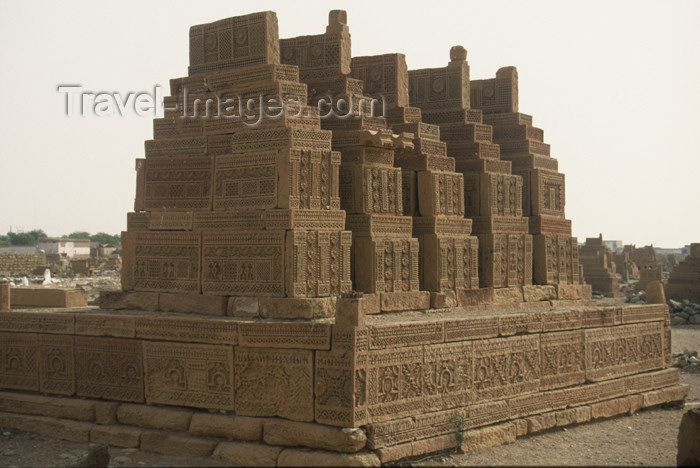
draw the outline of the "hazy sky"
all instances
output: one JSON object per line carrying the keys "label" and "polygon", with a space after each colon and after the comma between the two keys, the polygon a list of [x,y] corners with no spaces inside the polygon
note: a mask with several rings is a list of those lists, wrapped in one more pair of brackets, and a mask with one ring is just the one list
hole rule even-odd
{"label": "hazy sky", "polygon": [[280,38],[325,32],[329,9],[347,9],[354,56],[404,52],[410,69],[446,66],[451,45],[462,44],[467,48],[472,79],[489,78],[502,66],[515,65],[519,70],[520,111],[533,116],[566,177],[566,213],[579,240],[602,233],[605,239],[675,248],[700,239],[700,1],[550,1],[430,2],[424,3],[355,1],[346,3],[289,1],[166,1],[97,3],[92,1],[37,2],[0,0],[0,231],[42,228],[51,236],[78,230],[115,233],[126,228],[126,213],[132,210],[135,187],[134,158],[144,157],[144,140],[152,138],[152,115],[120,117],[66,117],[66,97],[57,90],[58,85],[81,85],[86,91],[120,93],[152,92],[157,84],[169,95],[168,79],[187,75],[189,29],[193,25],[263,10],[277,11]]}

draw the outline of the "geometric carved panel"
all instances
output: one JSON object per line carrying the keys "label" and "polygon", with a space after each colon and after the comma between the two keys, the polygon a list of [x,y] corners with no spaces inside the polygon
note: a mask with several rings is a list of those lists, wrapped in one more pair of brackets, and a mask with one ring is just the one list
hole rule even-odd
{"label": "geometric carved panel", "polygon": [[162,157],[145,160],[145,207],[147,211],[170,209],[185,211],[202,210],[210,210],[212,203],[212,189],[213,161],[211,157]]}
{"label": "geometric carved panel", "polygon": [[546,390],[574,385],[585,382],[584,356],[584,332],[578,331],[555,333],[545,333],[541,335],[541,356],[540,390]]}
{"label": "geometric carved panel", "polygon": [[267,349],[237,347],[235,354],[235,410],[238,415],[265,417],[266,416],[276,416],[299,421],[312,421],[314,417],[313,404],[313,350]]}
{"label": "geometric carved panel", "polygon": [[200,263],[201,237],[199,233],[183,232],[124,232],[123,239],[124,260],[122,278],[122,287],[127,290],[174,292],[193,292],[198,293],[200,289]]}
{"label": "geometric carved panel", "polygon": [[531,189],[532,205],[532,215],[544,215],[555,216],[560,218],[564,218],[565,192],[565,181],[564,174],[536,169],[531,171],[532,181]]}
{"label": "geometric carved panel", "polygon": [[[384,350],[372,351],[366,354],[364,364],[359,364],[356,378],[360,387],[356,389],[356,408],[366,407],[370,421],[382,421],[399,417],[419,414],[423,411],[424,383],[423,353],[422,347],[411,347],[394,350]],[[430,371],[426,377],[431,377]]]}
{"label": "geometric carved panel", "polygon": [[39,391],[39,360],[36,334],[16,333],[0,333],[0,388],[20,390]]}
{"label": "geometric carved panel", "polygon": [[290,297],[322,297],[347,293],[352,289],[350,274],[350,248],[352,240],[352,234],[348,231],[308,231],[295,229],[287,231],[285,252],[286,274],[286,294]]}
{"label": "geometric carved panel", "polygon": [[533,250],[534,272],[533,280],[537,284],[577,284],[579,280],[579,266],[578,247],[575,239],[568,235],[546,234],[534,234],[533,239]]}
{"label": "geometric carved panel", "polygon": [[76,337],[75,350],[76,382],[76,392],[78,396],[107,399],[121,401],[144,402],[143,366],[142,361],[142,349],[140,341],[123,339],[86,337]]}
{"label": "geometric carved panel", "polygon": [[222,346],[178,343],[144,342],[143,347],[145,374],[145,393],[147,402],[173,405],[233,410],[233,349],[229,346]]}
{"label": "geometric carved panel", "polygon": [[63,335],[52,335],[40,334],[38,337],[38,343],[40,351],[40,391],[48,393],[67,395],[73,395],[75,392],[75,378],[73,352],[74,344],[74,340],[73,336]]}
{"label": "geometric carved panel", "polygon": [[202,263],[202,292],[207,293],[252,296],[269,296],[284,297],[284,245],[285,231],[280,230],[272,231],[210,232],[203,233]]}
{"label": "geometric carved panel", "polygon": [[591,329],[585,331],[585,341],[586,377],[588,381],[600,381],[620,377],[638,372],[639,366],[639,360],[638,329],[636,325],[628,325],[601,329]]}
{"label": "geometric carved panel", "polygon": [[480,287],[493,287],[498,288],[528,285],[532,284],[533,260],[533,239],[531,235],[525,234],[485,234],[477,236],[479,240],[479,265]]}
{"label": "geometric carved panel", "polygon": [[474,342],[474,371],[473,384],[476,397],[480,400],[488,400],[501,398],[507,396],[531,392],[538,390],[540,375],[540,345],[539,336],[518,336],[518,337],[495,339]]}
{"label": "geometric carved panel", "polygon": [[472,342],[454,343],[424,346],[424,372],[425,412],[466,406],[472,403],[474,397],[472,383],[473,375]]}

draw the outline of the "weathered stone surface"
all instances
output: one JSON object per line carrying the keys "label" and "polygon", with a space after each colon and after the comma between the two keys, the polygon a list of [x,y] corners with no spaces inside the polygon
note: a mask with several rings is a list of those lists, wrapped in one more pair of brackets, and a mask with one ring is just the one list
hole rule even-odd
{"label": "weathered stone surface", "polygon": [[6,392],[0,392],[0,411],[70,419],[81,421],[95,421],[95,402],[83,400],[51,397],[44,396]]}
{"label": "weathered stone surface", "polygon": [[272,349],[237,347],[235,355],[235,410],[238,415],[263,417],[276,416],[301,421],[312,421],[314,417],[313,364],[313,351],[296,349]]}
{"label": "weathered stone surface", "polygon": [[227,315],[231,316],[247,318],[258,318],[260,309],[259,299],[255,297],[230,297],[228,300]]}
{"label": "weathered stone surface", "polygon": [[412,443],[404,443],[406,444],[401,444],[376,450],[376,454],[377,454],[382,464],[405,458],[412,457]]}
{"label": "weathered stone surface", "polygon": [[128,426],[95,426],[90,433],[90,441],[92,442],[105,444],[118,447],[133,448],[139,447],[141,434],[143,433],[143,430],[139,428]]}
{"label": "weathered stone surface", "polygon": [[591,408],[587,406],[578,407],[556,412],[556,426],[565,426],[567,425],[581,423],[590,421],[591,417]]}
{"label": "weathered stone surface", "polygon": [[498,288],[494,289],[494,303],[499,304],[505,304],[520,303],[524,301],[523,291],[521,287],[511,287],[507,288]]}
{"label": "weathered stone surface", "polygon": [[647,284],[646,289],[646,302],[649,304],[666,304],[666,299],[663,284],[659,281],[652,281]]}
{"label": "weathered stone surface", "polygon": [[618,399],[609,400],[591,405],[591,413],[592,419],[604,418],[608,418],[622,414],[630,411],[630,405],[631,401],[627,398],[616,398]]}
{"label": "weathered stone surface", "polygon": [[358,428],[340,428],[311,423],[306,423],[282,420],[268,420],[264,426],[264,441],[271,445],[298,446],[342,452],[356,452],[364,448],[367,440],[365,432]]}
{"label": "weathered stone surface", "polygon": [[144,342],[143,347],[146,402],[152,403],[198,407],[210,409],[233,409],[233,350],[232,346],[166,342]]}
{"label": "weathered stone surface", "polygon": [[259,300],[259,313],[262,318],[289,319],[311,319],[326,318],[335,316],[337,298],[332,297],[320,298],[271,298],[261,297]]}
{"label": "weathered stone surface", "polygon": [[700,465],[700,408],[694,408],[685,412],[681,420],[677,440],[678,449],[676,458],[677,466],[696,466]]}
{"label": "weathered stone surface", "polygon": [[527,424],[527,433],[535,433],[543,431],[551,428],[556,425],[556,413],[552,412],[526,418]]}
{"label": "weathered stone surface", "polygon": [[101,308],[106,309],[113,309],[117,310],[124,309],[134,309],[139,310],[154,311],[158,310],[159,302],[159,294],[155,292],[128,292],[117,290],[101,290],[98,302]]}
{"label": "weathered stone surface", "polygon": [[516,437],[521,437],[527,434],[528,430],[528,421],[525,419],[516,419],[512,421],[511,422],[515,425],[516,431]]}
{"label": "weathered stone surface", "polygon": [[527,302],[546,301],[554,299],[558,299],[557,298],[556,288],[552,285],[546,285],[542,286],[536,285],[524,285],[523,290],[524,300]]}
{"label": "weathered stone surface", "polygon": [[141,449],[147,451],[171,455],[190,456],[208,456],[212,453],[217,443],[214,441],[183,435],[152,431],[144,431],[141,436]]}
{"label": "weathered stone surface", "polygon": [[76,335],[106,336],[133,338],[135,335],[135,321],[133,316],[102,314],[92,313],[75,313],[75,331]]}
{"label": "weathered stone surface", "polygon": [[189,428],[189,433],[197,436],[216,437],[247,441],[256,441],[262,439],[264,419],[259,418],[254,418],[242,416],[226,415],[221,415],[205,413],[195,413],[192,417]]}
{"label": "weathered stone surface", "polygon": [[279,454],[284,449],[281,447],[271,447],[265,444],[260,443],[242,442],[220,442],[216,448],[212,456],[213,458],[229,462],[236,466],[276,466]]}
{"label": "weathered stone surface", "polygon": [[428,309],[430,306],[430,292],[426,291],[405,291],[407,292],[395,293],[381,293],[380,298],[381,310],[385,312]]}
{"label": "weathered stone surface", "polygon": [[87,291],[80,289],[54,289],[32,288],[13,288],[10,297],[11,307],[24,306],[49,307],[82,307],[87,306]]}
{"label": "weathered stone surface", "polygon": [[460,453],[468,453],[499,445],[511,443],[515,442],[516,438],[516,426],[512,423],[505,423],[469,431],[467,431],[463,441],[459,448]]}
{"label": "weathered stone surface", "polygon": [[192,313],[206,315],[216,315],[218,316],[226,314],[228,297],[183,293],[160,293],[159,300],[159,310],[165,312]]}
{"label": "weathered stone surface", "polygon": [[683,384],[645,393],[643,395],[643,407],[645,408],[662,404],[667,403],[679,402],[684,400],[688,394],[689,390],[689,385]]}
{"label": "weathered stone surface", "polygon": [[77,442],[89,442],[90,436],[90,432],[96,425],[89,423],[41,416],[7,413],[0,412],[0,427],[10,427],[49,436]]}
{"label": "weathered stone surface", "polygon": [[443,293],[431,292],[431,308],[449,308],[456,307],[458,303],[456,293],[453,291],[448,291]]}
{"label": "weathered stone surface", "polygon": [[116,411],[120,404],[113,402],[108,402],[96,401],[94,404],[95,421],[97,424],[106,425],[116,424],[117,422]]}
{"label": "weathered stone surface", "polygon": [[502,336],[510,336],[515,334],[530,333],[538,333],[542,331],[543,325],[543,315],[541,312],[533,311],[528,311],[530,312],[515,314],[505,314],[499,315],[499,334]]}
{"label": "weathered stone surface", "polygon": [[376,454],[364,452],[345,454],[334,452],[315,450],[288,448],[283,450],[279,455],[277,462],[278,466],[380,466],[380,460]]}
{"label": "weathered stone surface", "polygon": [[456,290],[458,306],[467,306],[485,304],[494,302],[494,289],[492,288],[466,289],[460,288]]}
{"label": "weathered stone surface", "polygon": [[117,415],[118,421],[122,424],[150,428],[183,432],[188,430],[193,411],[183,409],[167,408],[162,408],[143,405],[121,404],[117,410]]}

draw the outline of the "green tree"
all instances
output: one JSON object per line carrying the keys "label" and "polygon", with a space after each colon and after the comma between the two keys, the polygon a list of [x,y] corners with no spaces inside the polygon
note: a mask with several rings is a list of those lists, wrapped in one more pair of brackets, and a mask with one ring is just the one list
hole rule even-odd
{"label": "green tree", "polygon": [[30,231],[27,233],[34,237],[35,240],[48,237],[44,230],[42,229],[35,229]]}
{"label": "green tree", "polygon": [[79,239],[90,239],[92,235],[88,232],[84,231],[76,231],[67,235],[63,235],[62,238]]}
{"label": "green tree", "polygon": [[7,235],[10,244],[18,246],[34,245],[36,239],[29,233],[18,233],[8,232]]}
{"label": "green tree", "polygon": [[112,235],[102,232],[98,232],[98,233],[90,236],[90,240],[94,242],[98,242],[103,244],[107,244],[118,245],[120,242],[120,234]]}
{"label": "green tree", "polygon": [[4,246],[9,245],[9,240],[7,236],[5,235],[0,235],[0,246]]}

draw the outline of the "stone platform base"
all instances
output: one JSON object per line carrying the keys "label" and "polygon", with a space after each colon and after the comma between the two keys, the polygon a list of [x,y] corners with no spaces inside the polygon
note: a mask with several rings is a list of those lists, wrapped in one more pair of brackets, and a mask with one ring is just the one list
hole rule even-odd
{"label": "stone platform base", "polygon": [[[229,462],[237,466],[379,466],[384,463],[438,452],[455,450],[465,453],[514,442],[516,438],[550,429],[633,413],[643,408],[683,401],[688,391],[688,385],[672,385],[648,391],[633,390],[640,378],[629,378],[611,382],[610,387],[617,387],[624,391],[605,395],[604,400],[584,404],[574,401],[558,410],[511,418],[507,409],[494,407],[494,413],[482,412],[478,419],[468,418],[439,419],[445,429],[452,428],[441,436],[417,439],[418,432],[403,436],[404,442],[390,446],[377,434],[371,432],[368,440],[366,428],[339,428],[320,424],[290,421],[278,418],[260,418],[211,413],[204,411],[70,398],[51,397],[17,392],[0,392],[0,425],[77,442],[89,442],[172,455],[211,457]],[[662,385],[678,377],[676,368],[649,374],[646,379]],[[383,445],[374,451],[367,446]],[[488,425],[487,421],[507,421]]]}
{"label": "stone platform base", "polygon": [[[582,293],[563,287],[538,289],[482,290],[491,303],[376,314],[377,297],[338,298],[328,315],[308,320],[252,317],[187,315],[177,312],[91,309],[25,310],[0,313],[0,425],[69,438],[166,453],[212,456],[237,464],[280,465],[379,464],[456,448],[464,452],[511,441],[516,437],[552,427],[633,412],[640,408],[684,400],[688,388],[679,384],[679,372],[671,366],[670,320],[666,304],[604,304],[564,299]],[[422,295],[422,307],[432,298]]]}

